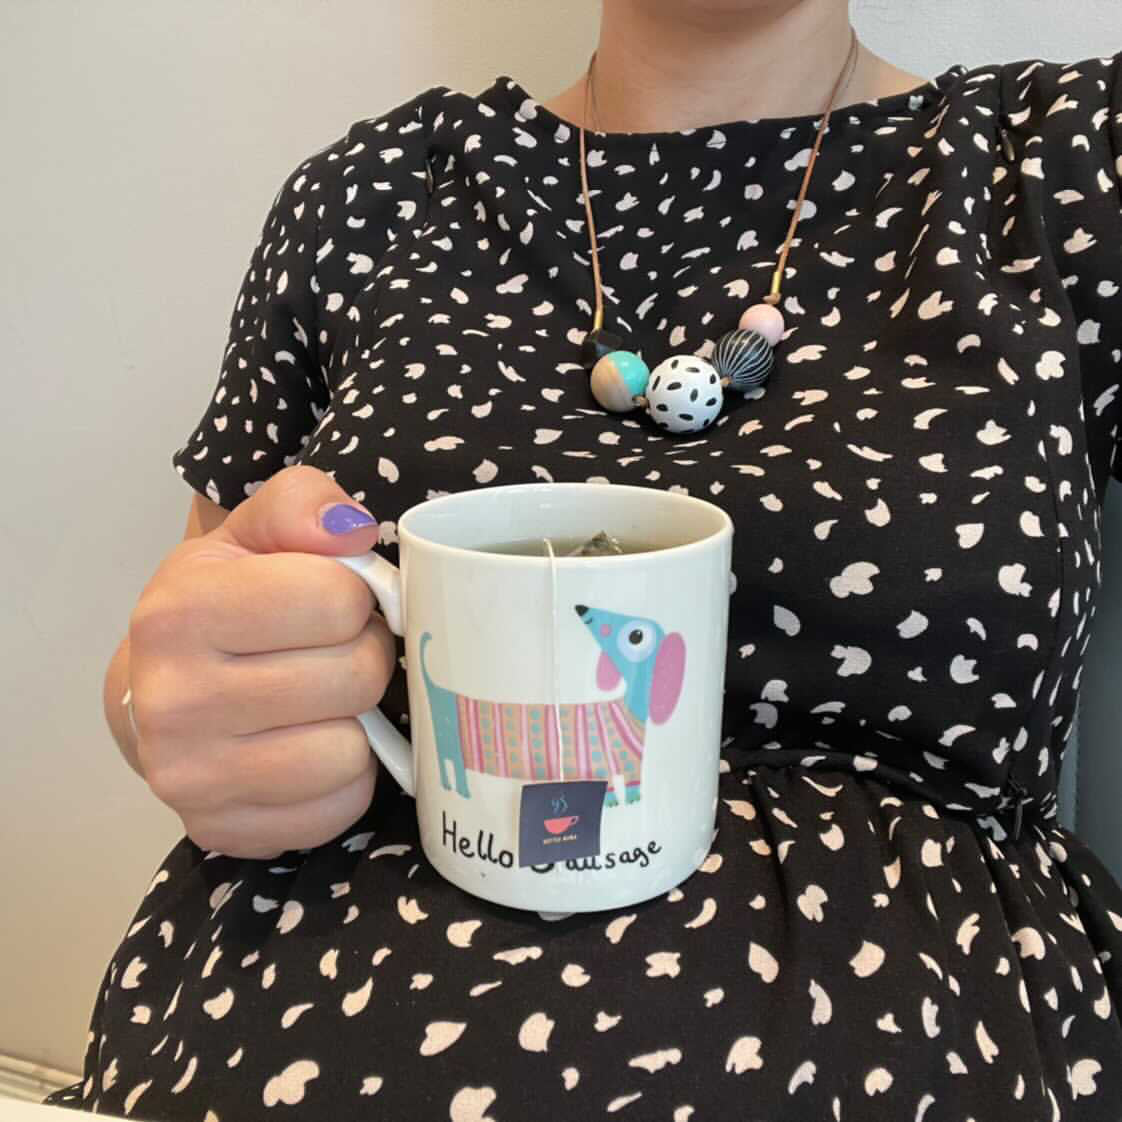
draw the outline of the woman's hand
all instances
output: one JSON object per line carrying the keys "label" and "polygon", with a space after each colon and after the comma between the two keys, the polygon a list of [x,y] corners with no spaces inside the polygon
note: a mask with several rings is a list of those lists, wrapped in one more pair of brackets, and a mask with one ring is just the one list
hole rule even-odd
{"label": "woman's hand", "polygon": [[189,837],[201,847],[237,857],[263,858],[324,843],[354,823],[370,805],[377,761],[355,716],[379,703],[395,668],[396,644],[364,581],[330,556],[362,554],[377,542],[378,526],[329,476],[309,466],[292,466],[276,474],[211,532],[182,543],[167,556],[143,592],[129,621],[129,674],[141,772],[156,796],[179,814]]}

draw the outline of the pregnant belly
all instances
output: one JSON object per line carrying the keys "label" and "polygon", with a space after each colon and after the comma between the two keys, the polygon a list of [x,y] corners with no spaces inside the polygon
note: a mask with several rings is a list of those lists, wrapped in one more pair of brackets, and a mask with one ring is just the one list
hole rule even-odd
{"label": "pregnant belly", "polygon": [[643,1119],[724,1119],[735,1102],[754,1120],[956,1118],[1103,1119],[1122,1102],[1122,1041],[1115,998],[1097,953],[1122,963],[1122,893],[1084,846],[1064,831],[1031,826],[1016,843],[997,844],[975,824],[851,772],[760,766],[720,778],[717,838],[701,869],[668,894],[646,904],[555,921],[475,899],[438,877],[419,850],[414,805],[383,773],[369,814],[332,844],[265,863],[206,856],[186,842],[171,852],[120,949],[96,1019],[90,1060],[102,1110],[122,1113],[128,1093],[147,1082],[135,1113],[160,1118],[247,1117],[282,1102],[289,1117],[485,1119],[621,1117]]}

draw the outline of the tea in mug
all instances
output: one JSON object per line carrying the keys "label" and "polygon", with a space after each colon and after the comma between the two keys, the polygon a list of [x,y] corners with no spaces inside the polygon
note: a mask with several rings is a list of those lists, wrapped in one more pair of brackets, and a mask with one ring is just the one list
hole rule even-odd
{"label": "tea in mug", "polygon": [[[641,553],[659,550],[664,547],[656,542],[631,539],[610,538],[606,544],[607,535],[599,534],[592,539],[582,536],[565,536],[549,537],[555,557],[584,556],[598,556]],[[519,556],[548,557],[548,552],[543,537],[535,537],[475,546],[478,551]]]}

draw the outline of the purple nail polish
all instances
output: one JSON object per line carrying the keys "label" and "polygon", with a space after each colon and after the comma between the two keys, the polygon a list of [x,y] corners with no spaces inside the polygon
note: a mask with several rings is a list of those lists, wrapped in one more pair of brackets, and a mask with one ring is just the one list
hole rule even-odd
{"label": "purple nail polish", "polygon": [[332,506],[323,512],[321,519],[321,524],[329,533],[339,535],[349,533],[355,530],[376,525],[376,519],[364,511],[355,507],[343,503]]}

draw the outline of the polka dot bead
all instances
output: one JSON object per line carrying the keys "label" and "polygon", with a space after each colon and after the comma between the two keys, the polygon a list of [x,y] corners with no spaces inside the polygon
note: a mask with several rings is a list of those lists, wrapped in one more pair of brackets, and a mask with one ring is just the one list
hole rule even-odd
{"label": "polka dot bead", "polygon": [[673,433],[700,431],[710,425],[719,414],[723,403],[723,390],[717,370],[708,360],[694,355],[677,355],[664,360],[652,371],[646,394],[649,414],[658,425]]}

